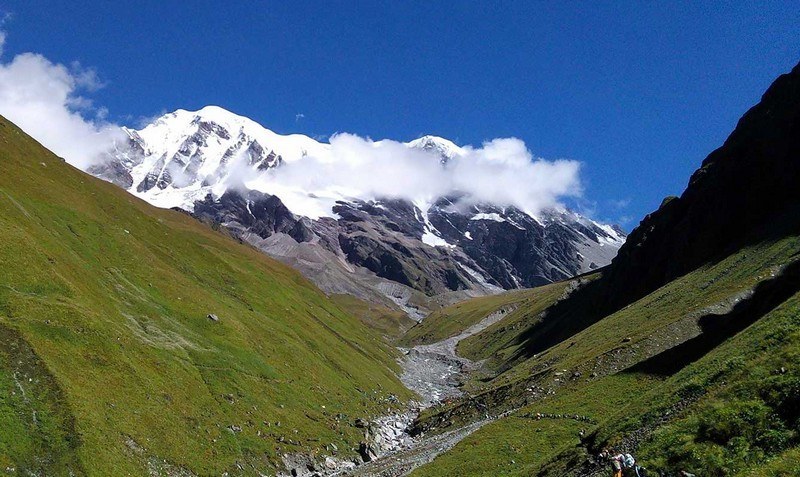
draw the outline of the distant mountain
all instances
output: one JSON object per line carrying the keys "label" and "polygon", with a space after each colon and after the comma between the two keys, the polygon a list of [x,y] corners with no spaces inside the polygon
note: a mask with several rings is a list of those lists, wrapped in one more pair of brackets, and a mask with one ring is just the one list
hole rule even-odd
{"label": "distant mountain", "polygon": [[[462,204],[457,197],[444,197],[425,202],[383,197],[359,197],[327,190],[252,190],[247,186],[264,173],[311,157],[330,160],[330,145],[301,135],[279,135],[246,118],[211,105],[195,112],[180,110],[165,115],[140,130],[126,129],[128,143],[117,145],[100,164],[88,169],[92,174],[112,182],[157,206],[184,209],[201,219],[227,227],[244,240],[301,270],[327,293],[347,293],[373,301],[394,302],[416,317],[426,314],[426,297],[482,295],[504,289],[534,286],[560,280],[607,265],[626,238],[622,229],[596,222],[568,210],[546,210],[535,216],[514,207],[485,204]],[[444,166],[464,155],[465,149],[444,138],[425,136],[404,145],[427,152]],[[319,211],[312,217],[300,215],[308,209]]]}

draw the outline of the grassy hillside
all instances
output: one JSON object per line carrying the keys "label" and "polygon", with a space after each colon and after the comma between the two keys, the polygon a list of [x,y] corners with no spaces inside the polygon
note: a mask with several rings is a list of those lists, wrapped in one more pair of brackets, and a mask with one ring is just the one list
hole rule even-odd
{"label": "grassy hillside", "polygon": [[153,208],[112,185],[85,175],[54,156],[5,119],[0,119],[0,466],[25,475],[221,475],[253,475],[274,470],[282,454],[318,450],[332,443],[347,454],[362,435],[351,424],[355,418],[385,411],[391,394],[406,398],[408,393],[395,377],[394,353],[379,337],[341,309],[294,271],[180,213]]}
{"label": "grassy hillside", "polygon": [[514,356],[519,354],[519,348],[522,343],[518,338],[523,330],[527,330],[541,322],[547,318],[545,312],[559,300],[566,298],[574,287],[587,283],[597,278],[596,274],[583,279],[556,283],[524,291],[524,300],[511,304],[515,309],[513,313],[481,332],[466,339],[459,343],[458,350],[459,354],[475,361],[488,360],[487,365],[492,368],[499,369],[510,366]]}
{"label": "grassy hillside", "polygon": [[488,315],[502,308],[512,309],[529,298],[530,290],[514,290],[499,294],[476,298],[464,301],[438,309],[408,331],[401,340],[402,344],[408,346],[433,343],[456,335],[473,325],[479,322]]}
{"label": "grassy hillside", "polygon": [[[634,452],[647,467],[675,472],[683,468],[700,475],[798,475],[797,455],[800,439],[800,297],[800,237],[792,236],[751,246],[674,281],[556,345],[523,359],[517,351],[531,329],[507,326],[511,316],[472,338],[478,342],[508,342],[507,348],[486,348],[472,357],[492,356],[507,365],[504,372],[477,388],[475,401],[518,406],[522,409],[479,430],[429,465],[416,470],[415,476],[476,475],[589,475],[603,468],[592,466],[589,457],[608,445]],[[432,411],[423,420],[440,432],[447,424],[474,417],[468,403],[460,403]]]}
{"label": "grassy hillside", "polygon": [[360,319],[363,324],[371,328],[386,338],[390,342],[400,337],[413,326],[416,322],[409,317],[405,312],[385,306],[380,304],[368,302],[351,295],[339,294],[334,294],[329,297],[334,303],[351,315]]}

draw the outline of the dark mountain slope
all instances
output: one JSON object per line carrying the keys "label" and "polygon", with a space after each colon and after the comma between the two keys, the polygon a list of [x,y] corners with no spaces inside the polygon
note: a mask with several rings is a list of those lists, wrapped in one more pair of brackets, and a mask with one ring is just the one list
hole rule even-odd
{"label": "dark mountain slope", "polygon": [[693,175],[682,197],[665,199],[660,208],[643,219],[639,226],[633,230],[613,261],[603,272],[602,277],[574,292],[570,299],[559,303],[548,311],[547,317],[525,331],[519,338],[523,343],[513,359],[523,359],[541,352],[700,266],[712,264],[746,246],[780,238],[800,231],[800,99],[800,65],[778,78],[762,97],[762,101],[746,113],[723,145],[707,157]]}
{"label": "dark mountain slope", "polygon": [[[789,73],[778,78],[763,96],[761,102],[746,113],[723,145],[708,156],[691,178],[687,188],[680,198],[667,198],[659,209],[646,217],[632,233],[607,272],[604,281],[608,287],[609,307],[623,306],[703,264],[719,259],[748,244],[800,230],[800,86],[800,64]],[[773,227],[776,220],[783,225],[779,228]]]}

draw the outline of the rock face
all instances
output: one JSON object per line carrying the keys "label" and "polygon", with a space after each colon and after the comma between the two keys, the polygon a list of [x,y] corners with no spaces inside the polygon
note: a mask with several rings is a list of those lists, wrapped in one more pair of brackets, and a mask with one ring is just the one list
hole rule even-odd
{"label": "rock face", "polygon": [[568,211],[545,211],[538,220],[513,207],[501,208],[489,205],[475,206],[466,211],[460,211],[451,200],[445,198],[438,201],[428,213],[431,222],[447,242],[456,244],[485,271],[491,276],[494,282],[506,289],[536,286],[572,277],[608,264],[615,255],[625,233],[617,227],[604,226]]}
{"label": "rock face", "polygon": [[476,291],[487,293],[500,289],[499,285],[471,275],[469,271],[480,268],[471,258],[455,247],[433,247],[422,242],[423,226],[415,217],[420,212],[407,202],[395,201],[338,203],[334,208],[340,219],[324,218],[313,220],[292,214],[277,197],[256,191],[229,190],[216,200],[210,194],[203,200],[194,203],[194,217],[215,224],[220,224],[242,239],[272,255],[290,262],[315,281],[324,290],[331,293],[349,293],[375,302],[377,294],[404,306],[415,291],[430,296],[456,291]]}
{"label": "rock face", "polygon": [[[336,265],[339,271],[361,269],[361,275],[378,277],[384,281],[364,286],[381,289],[390,281],[430,297],[460,291],[476,291],[483,294],[503,289],[540,285],[588,271],[609,262],[623,233],[575,215],[551,214],[541,223],[513,208],[503,209],[486,206],[462,212],[449,210],[443,200],[427,211],[428,220],[422,219],[423,212],[407,201],[395,200],[338,202],[333,209],[340,218],[309,219],[292,214],[277,197],[251,190],[242,192],[229,190],[217,199],[210,195],[193,205],[194,215],[202,220],[223,225],[244,240],[279,258],[307,256],[293,264],[310,277],[325,291],[340,292],[331,273],[319,273],[317,264]],[[442,235],[436,237],[443,245],[433,246],[425,242],[432,226]],[[368,300],[370,293],[349,291]],[[353,271],[352,275],[358,282],[360,274]]]}
{"label": "rock face", "polygon": [[195,215],[201,218],[206,218],[222,224],[241,235],[248,232],[266,238],[275,233],[283,233],[290,236],[298,242],[307,242],[311,240],[313,235],[310,220],[297,217],[288,210],[278,197],[265,194],[255,191],[248,191],[243,193],[233,190],[226,192],[215,201],[210,194],[204,200],[195,202],[194,209]]}
{"label": "rock face", "polygon": [[789,73],[780,76],[763,95],[761,102],[748,111],[722,146],[710,154],[690,179],[688,187],[679,198],[666,198],[660,208],[643,219],[620,250],[604,280],[613,290],[606,295],[618,297],[612,306],[631,302],[671,280],[743,246],[768,239],[772,234],[781,235],[800,230],[800,102],[800,64]]}
{"label": "rock face", "polygon": [[[401,199],[344,197],[329,202],[327,215],[312,218],[297,216],[279,196],[247,189],[244,184],[263,173],[297,161],[309,155],[324,158],[330,146],[301,135],[281,136],[249,120],[214,106],[194,112],[180,110],[166,115],[139,131],[125,129],[129,141],[115,146],[101,163],[88,171],[114,183],[158,206],[183,208],[202,220],[226,227],[244,241],[299,269],[327,293],[348,293],[364,299],[398,305],[414,316],[423,316],[427,297],[462,297],[491,293],[506,289],[534,286],[571,277],[608,264],[626,237],[620,229],[595,222],[567,210],[545,210],[535,218],[514,207],[500,207],[488,204],[466,204],[457,197],[446,197],[424,204]],[[404,145],[426,152],[444,168],[466,150],[447,140],[429,135]],[[305,191],[303,200],[318,200],[313,191]]]}

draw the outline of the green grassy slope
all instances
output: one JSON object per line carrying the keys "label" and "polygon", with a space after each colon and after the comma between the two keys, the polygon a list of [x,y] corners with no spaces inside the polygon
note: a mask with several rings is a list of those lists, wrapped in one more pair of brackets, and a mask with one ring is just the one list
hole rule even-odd
{"label": "green grassy slope", "polygon": [[[344,312],[296,272],[178,212],[156,209],[110,184],[94,179],[64,163],[6,120],[0,119],[0,434],[0,467],[45,475],[155,475],[188,471],[201,475],[254,475],[274,469],[283,453],[318,450],[333,442],[345,453],[362,437],[350,424],[357,417],[386,411],[388,395],[409,396],[396,378],[394,352],[360,322]],[[206,318],[211,312],[219,317],[218,323]]]}
{"label": "green grassy slope", "polygon": [[432,313],[422,321],[409,330],[401,339],[401,343],[406,346],[433,343],[456,335],[472,325],[479,322],[488,315],[502,308],[512,308],[530,299],[531,290],[514,290],[499,294],[476,298],[456,303],[437,310]]}
{"label": "green grassy slope", "polygon": [[[583,467],[590,455],[609,445],[633,451],[649,468],[672,471],[687,469],[701,475],[796,475],[800,425],[800,239],[795,235],[780,240],[751,246],[674,281],[568,339],[530,358],[513,362],[508,369],[477,389],[477,396],[501,394],[504,402],[523,406],[520,410],[483,428],[428,465],[417,470],[415,476],[476,475],[584,475],[598,469]],[[425,418],[442,430],[442,423],[457,422],[460,415],[470,416],[462,403],[434,411]],[[502,325],[505,320],[494,326],[504,329],[503,338],[514,347],[522,340],[523,330]],[[501,350],[492,352],[500,361],[510,354]],[[537,413],[548,414],[547,419],[530,418]],[[760,466],[767,461],[769,472]]]}
{"label": "green grassy slope", "polygon": [[351,295],[339,294],[334,294],[329,297],[334,303],[349,314],[360,319],[363,324],[371,328],[383,336],[390,342],[396,340],[412,327],[416,322],[409,317],[405,312],[387,307],[383,305],[368,302]]}
{"label": "green grassy slope", "polygon": [[570,287],[579,283],[585,283],[595,279],[599,276],[596,274],[580,280],[555,283],[524,291],[524,299],[511,305],[516,305],[514,312],[499,322],[494,324],[482,332],[467,338],[459,343],[458,348],[459,354],[473,360],[489,360],[487,364],[494,369],[509,366],[511,361],[519,352],[520,341],[518,338],[521,332],[530,328],[545,319],[544,312],[559,300],[568,296]]}

